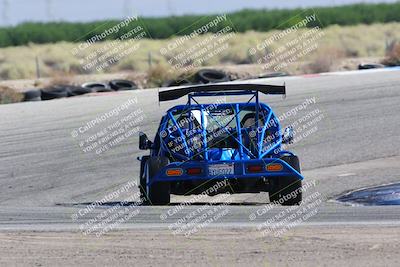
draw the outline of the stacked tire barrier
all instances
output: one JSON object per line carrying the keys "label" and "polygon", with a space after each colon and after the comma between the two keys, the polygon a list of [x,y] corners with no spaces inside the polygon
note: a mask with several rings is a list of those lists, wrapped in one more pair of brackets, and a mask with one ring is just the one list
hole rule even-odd
{"label": "stacked tire barrier", "polygon": [[101,93],[102,92],[109,92],[127,90],[133,90],[138,88],[136,84],[128,80],[112,80],[107,83],[95,82],[91,82],[85,83],[80,86],[68,85],[56,85],[43,89],[35,89],[29,90],[24,93],[24,101],[34,101],[49,100],[61,98],[77,96],[95,92]]}
{"label": "stacked tire barrier", "polygon": [[[30,90],[24,93],[25,94],[24,101],[34,101],[49,100],[61,98],[78,96],[94,92],[98,93],[119,91],[132,90],[138,89],[137,84],[129,80],[118,79],[107,82],[88,82],[79,86],[69,85],[56,85],[43,89],[36,89]],[[194,84],[203,84],[225,82],[231,80],[229,76],[224,72],[212,69],[203,69],[198,71],[190,78],[175,79],[166,81],[163,85],[164,87],[181,86],[186,86]]]}
{"label": "stacked tire barrier", "polygon": [[210,69],[203,69],[198,71],[190,78],[184,78],[166,81],[163,85],[163,87],[182,86],[186,86],[194,84],[201,84],[216,83],[229,81],[231,80],[229,76],[224,72],[218,70]]}
{"label": "stacked tire barrier", "polygon": [[41,90],[38,90],[34,89],[32,90],[26,91],[24,94],[24,101],[39,101],[43,100],[41,98]]}
{"label": "stacked tire barrier", "polygon": [[229,81],[229,78],[227,74],[221,71],[210,69],[202,69],[204,70],[199,70],[195,75],[195,80],[199,83],[205,83],[203,84],[212,83],[216,83]]}
{"label": "stacked tire barrier", "polygon": [[370,69],[380,68],[384,68],[385,66],[385,65],[377,63],[361,63],[363,64],[359,64],[358,67],[359,70]]}

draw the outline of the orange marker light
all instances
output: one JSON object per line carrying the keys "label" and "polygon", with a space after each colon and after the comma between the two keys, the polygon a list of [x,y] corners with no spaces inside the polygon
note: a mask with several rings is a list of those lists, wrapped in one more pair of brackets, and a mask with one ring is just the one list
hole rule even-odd
{"label": "orange marker light", "polygon": [[174,168],[172,169],[167,169],[166,171],[166,175],[169,176],[181,176],[183,174],[183,170],[180,168]]}
{"label": "orange marker light", "polygon": [[266,170],[269,171],[280,171],[284,168],[283,167],[281,164],[277,163],[270,163],[272,164],[268,164],[266,167]]}

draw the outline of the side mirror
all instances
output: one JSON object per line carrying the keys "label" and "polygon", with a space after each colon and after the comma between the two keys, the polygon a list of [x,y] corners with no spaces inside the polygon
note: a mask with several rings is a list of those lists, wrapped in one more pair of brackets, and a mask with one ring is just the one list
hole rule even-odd
{"label": "side mirror", "polygon": [[142,150],[146,150],[151,148],[152,144],[152,143],[148,138],[146,134],[142,132],[140,132],[139,135],[139,149]]}
{"label": "side mirror", "polygon": [[293,143],[294,133],[293,128],[294,127],[290,126],[286,128],[285,128],[284,132],[282,136],[282,143],[285,144],[291,144]]}

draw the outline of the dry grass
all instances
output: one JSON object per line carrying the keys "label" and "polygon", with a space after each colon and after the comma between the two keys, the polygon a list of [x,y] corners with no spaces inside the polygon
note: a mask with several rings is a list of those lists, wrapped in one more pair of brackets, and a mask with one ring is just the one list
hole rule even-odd
{"label": "dry grass", "polygon": [[173,72],[168,66],[161,64],[157,64],[157,65],[150,68],[147,72],[146,79],[146,83],[145,87],[149,88],[152,87],[157,87],[162,86],[163,83],[168,80],[172,79],[176,79],[179,75],[177,72]]}
{"label": "dry grass", "polygon": [[[86,49],[78,56],[73,56],[72,51],[78,44],[64,42],[41,45],[32,44],[25,46],[4,48],[0,49],[0,79],[31,79],[36,77],[35,57],[39,58],[41,77],[58,77],[68,75],[114,73],[124,71],[140,71],[149,73],[148,85],[159,85],[162,79],[167,78],[163,72],[170,68],[167,60],[173,56],[169,54],[163,55],[159,52],[160,48],[166,47],[168,43],[174,41],[174,38],[163,40],[156,40],[146,39],[139,41],[141,47],[132,53],[125,56],[115,64],[101,70],[92,69],[84,70],[79,62],[94,51],[105,46],[107,42],[93,44],[90,48]],[[384,57],[388,42],[394,40],[400,40],[400,23],[349,26],[345,27],[331,26],[324,29],[325,34],[318,42],[318,50],[299,60],[312,63],[306,71],[314,72],[327,71],[335,58],[324,58],[324,52],[334,49],[341,52],[345,57]],[[208,66],[253,63],[266,51],[259,52],[255,55],[249,55],[249,48],[253,47],[279,31],[272,31],[267,33],[255,32],[239,33],[227,41],[229,48],[204,61],[202,66]],[[187,41],[183,46],[176,48],[177,53],[182,52],[208,37],[203,35]],[[278,41],[268,49],[275,49],[284,44]],[[149,64],[149,54],[151,54],[152,68]],[[296,34],[301,35],[305,30],[299,30]],[[167,75],[174,77],[176,73],[170,73]]]}
{"label": "dry grass", "polygon": [[400,64],[400,42],[396,42],[398,43],[393,43],[393,44],[388,51],[387,54],[386,58],[384,59],[382,63],[391,66],[399,66]]}
{"label": "dry grass", "polygon": [[74,76],[69,73],[65,74],[67,75],[57,75],[53,76],[45,83],[40,86],[43,87],[51,87],[55,85],[79,85],[75,83],[73,77]]}
{"label": "dry grass", "polygon": [[345,57],[345,51],[332,47],[325,47],[321,49],[319,49],[316,53],[316,54],[304,68],[304,73],[317,73],[328,72],[332,70],[332,67],[336,61]]}
{"label": "dry grass", "polygon": [[24,97],[22,93],[17,92],[13,89],[5,86],[0,86],[0,104],[6,104],[20,102],[22,101]]}

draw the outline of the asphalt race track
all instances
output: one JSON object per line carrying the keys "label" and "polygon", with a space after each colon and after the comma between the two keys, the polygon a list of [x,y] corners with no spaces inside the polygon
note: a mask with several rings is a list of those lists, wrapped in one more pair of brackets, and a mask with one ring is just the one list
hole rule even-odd
{"label": "asphalt race track", "polygon": [[[71,219],[85,204],[102,199],[105,195],[114,192],[129,182],[138,180],[139,163],[135,158],[145,154],[138,149],[138,138],[136,133],[98,155],[94,150],[84,152],[81,146],[85,136],[72,137],[74,131],[97,117],[110,111],[131,99],[135,104],[130,105],[129,112],[140,109],[143,119],[136,126],[153,138],[163,111],[178,103],[184,103],[185,99],[158,104],[156,89],[120,92],[104,96],[87,96],[41,102],[31,102],[0,106],[0,229],[24,230],[28,229],[78,229],[79,225],[109,207],[113,203],[97,208],[84,218]],[[281,96],[262,96],[260,100],[271,105],[278,116],[286,113],[309,99],[316,99],[314,103],[288,116],[283,122],[284,126],[301,118],[312,111],[318,109],[318,114],[323,114],[320,120],[309,126],[314,130],[304,134],[303,138],[288,148],[299,155],[303,173],[307,181],[315,181],[315,186],[304,197],[318,191],[321,202],[315,215],[305,221],[305,225],[400,224],[400,214],[398,206],[351,206],[335,202],[336,197],[347,192],[366,187],[398,182],[400,178],[400,70],[382,71],[367,70],[317,76],[285,77],[250,81],[256,83],[287,84],[287,97],[283,100]],[[210,225],[219,227],[232,226],[251,226],[277,214],[285,208],[277,206],[263,214],[256,212],[268,202],[267,194],[246,194],[234,196],[228,207],[229,213]],[[183,208],[179,213],[160,219],[160,215],[168,214],[168,210],[179,205],[186,198],[173,196],[171,207],[138,206],[139,213],[118,227],[123,228],[163,228],[199,207],[201,203]],[[89,132],[93,134],[125,115],[121,113],[93,127]],[[135,187],[112,201],[122,200],[138,191]],[[214,196],[200,202],[213,201]],[[258,215],[251,220],[252,213]]]}

